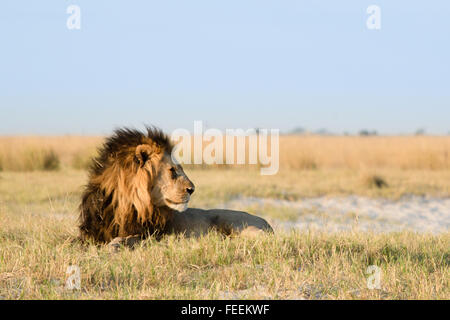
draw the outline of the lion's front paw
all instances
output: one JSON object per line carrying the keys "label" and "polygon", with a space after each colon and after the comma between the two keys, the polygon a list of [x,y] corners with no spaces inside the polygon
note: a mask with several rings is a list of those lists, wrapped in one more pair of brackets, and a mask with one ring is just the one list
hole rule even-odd
{"label": "lion's front paw", "polygon": [[113,239],[107,246],[114,252],[119,250],[123,245],[125,238],[120,237],[116,237],[118,238]]}
{"label": "lion's front paw", "polygon": [[119,250],[121,247],[125,247],[132,248],[138,243],[142,240],[142,237],[138,235],[134,235],[136,236],[122,237],[118,237],[112,240],[107,246],[115,251]]}

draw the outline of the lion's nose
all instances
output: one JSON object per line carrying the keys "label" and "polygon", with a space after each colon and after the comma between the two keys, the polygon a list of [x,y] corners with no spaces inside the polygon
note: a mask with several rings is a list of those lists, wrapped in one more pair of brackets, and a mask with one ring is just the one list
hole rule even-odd
{"label": "lion's nose", "polygon": [[189,195],[192,195],[194,193],[195,189],[195,187],[190,187],[186,189],[187,193],[189,193]]}

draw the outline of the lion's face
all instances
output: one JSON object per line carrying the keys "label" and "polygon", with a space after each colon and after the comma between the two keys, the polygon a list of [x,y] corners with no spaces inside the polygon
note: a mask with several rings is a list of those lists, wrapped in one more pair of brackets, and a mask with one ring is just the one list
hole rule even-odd
{"label": "lion's face", "polygon": [[195,190],[195,186],[187,176],[184,171],[181,165],[174,163],[170,155],[165,152],[161,159],[156,166],[155,171],[156,175],[151,188],[151,196],[153,204],[158,207],[166,206],[175,210],[182,212],[186,210],[192,194]]}

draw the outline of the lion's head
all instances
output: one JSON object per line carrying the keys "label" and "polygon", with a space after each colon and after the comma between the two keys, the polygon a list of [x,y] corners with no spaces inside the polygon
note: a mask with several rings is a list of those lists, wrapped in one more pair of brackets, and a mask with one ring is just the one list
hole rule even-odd
{"label": "lion's head", "polygon": [[186,175],[180,165],[174,162],[171,156],[173,146],[167,136],[158,129],[148,128],[145,133],[131,129],[122,129],[116,130],[99,151],[99,156],[93,161],[93,165],[90,171],[89,183],[83,195],[83,200],[81,205],[80,228],[82,234],[92,236],[98,240],[108,241],[115,237],[145,232],[144,230],[156,231],[163,228],[169,217],[170,211],[166,207],[179,211],[186,210],[191,196],[195,189],[193,184]]}

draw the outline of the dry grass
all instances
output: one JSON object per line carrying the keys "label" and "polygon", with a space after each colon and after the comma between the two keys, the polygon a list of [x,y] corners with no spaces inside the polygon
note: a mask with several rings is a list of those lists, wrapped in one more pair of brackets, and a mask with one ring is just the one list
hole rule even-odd
{"label": "dry grass", "polygon": [[[450,299],[450,233],[435,235],[408,233],[374,234],[353,232],[332,234],[314,232],[304,233],[284,233],[250,239],[223,238],[213,233],[201,239],[180,239],[168,237],[160,242],[149,240],[134,251],[125,249],[113,254],[106,247],[82,246],[74,240],[77,235],[77,208],[86,173],[83,168],[102,138],[72,137],[0,137],[0,156],[4,170],[0,174],[0,299],[266,299]],[[398,198],[408,194],[450,197],[450,166],[446,155],[450,148],[450,137],[281,137],[281,170],[276,176],[261,176],[256,168],[193,169],[186,171],[198,187],[191,206],[216,207],[236,197],[246,196],[294,200],[312,196],[358,194],[371,197]],[[28,150],[55,150],[61,167],[60,171],[38,171],[43,168],[23,164],[14,167]],[[81,291],[71,291],[64,288],[67,267],[77,264],[81,271]],[[366,269],[371,265],[378,265],[382,270],[381,290],[368,290]],[[287,221],[295,218],[295,212],[263,208],[269,218]]]}
{"label": "dry grass", "polygon": [[409,170],[445,170],[450,169],[450,137],[427,137],[423,136],[405,137],[322,137],[318,136],[302,137],[289,136],[291,137],[283,137],[280,143],[280,151],[282,167],[293,169],[303,169],[305,162],[309,168],[313,162],[316,168],[347,168],[352,169],[383,168]]}
{"label": "dry grass", "polygon": [[[82,246],[74,240],[77,236],[76,219],[81,187],[87,178],[84,171],[67,170],[56,172],[2,172],[0,178],[0,298],[9,299],[275,299],[449,299],[450,233],[438,235],[417,234],[405,232],[390,234],[347,233],[329,234],[315,232],[291,234],[284,233],[250,239],[228,239],[212,234],[200,239],[179,239],[169,237],[159,242],[150,240],[134,251],[124,250],[112,254],[106,247]],[[294,198],[322,190],[339,190],[339,181],[346,180],[350,192],[385,193],[386,189],[362,188],[357,175],[350,179],[340,171],[284,172],[279,177],[261,178],[256,171],[240,170],[197,170],[187,172],[197,182],[198,190],[192,206],[213,207],[234,196],[246,195],[279,198],[285,198],[289,191]],[[71,291],[64,288],[67,269],[72,264],[81,268],[81,291]],[[381,290],[367,290],[367,267],[371,265],[378,265],[382,271]],[[266,213],[272,218],[289,220],[291,212],[283,212],[286,216],[280,217],[278,209]],[[392,185],[407,178],[397,169],[390,179]],[[428,172],[426,180],[440,179],[439,172]],[[317,189],[310,190],[313,181],[319,181]],[[448,191],[448,174],[444,180]],[[405,185],[404,190],[418,187]]]}
{"label": "dry grass", "polygon": [[[329,235],[320,233],[284,234],[247,239],[225,239],[213,233],[199,239],[180,239],[168,237],[159,242],[149,240],[133,251],[125,249],[113,254],[106,247],[84,246],[72,241],[74,237],[74,217],[70,215],[66,217],[26,214],[19,215],[3,214],[1,221],[3,226],[8,218],[7,227],[0,230],[0,296],[5,299],[449,299],[449,234],[440,236],[420,235],[409,233],[378,235],[353,233],[349,234]],[[65,290],[67,267],[77,265],[81,271],[81,291]],[[377,265],[381,270],[381,290],[368,290],[366,269],[371,265]]]}
{"label": "dry grass", "polygon": [[[12,137],[0,137],[0,167],[5,171],[23,171],[46,170],[55,170],[61,167],[65,168],[73,166],[81,167],[80,162],[84,161],[86,162],[95,151],[96,147],[101,144],[103,138],[97,137],[59,136],[52,137],[25,136],[16,136]],[[79,162],[75,161],[81,157],[84,159]]]}
{"label": "dry grass", "polygon": [[[450,170],[450,137],[409,136],[401,137],[350,137],[328,136],[281,136],[280,141],[280,169],[310,170],[325,169],[355,169],[359,170],[376,169],[425,170]],[[23,156],[37,150],[53,150],[60,160],[63,167],[73,167],[77,169],[84,169],[102,141],[103,137],[60,136],[62,137],[0,137],[0,166],[5,170],[12,170],[17,171],[34,169],[26,160],[30,156]]]}
{"label": "dry grass", "polygon": [[396,169],[381,169],[377,170],[376,176],[382,176],[389,186],[381,188],[374,187],[366,180],[371,177],[364,171],[345,169],[326,169],[310,171],[294,170],[282,170],[275,176],[261,176],[258,170],[232,169],[226,170],[190,170],[189,175],[196,184],[197,189],[194,201],[209,202],[213,204],[217,201],[226,201],[238,197],[251,197],[272,198],[288,200],[299,200],[306,197],[357,195],[368,197],[398,199],[407,195],[426,195],[438,197],[450,197],[450,170],[435,171],[413,170],[404,171]]}
{"label": "dry grass", "polygon": [[5,153],[0,157],[0,171],[33,171],[37,170],[44,171],[54,171],[60,169],[60,159],[55,150],[52,149],[32,148],[21,150],[21,152],[13,155]]}

